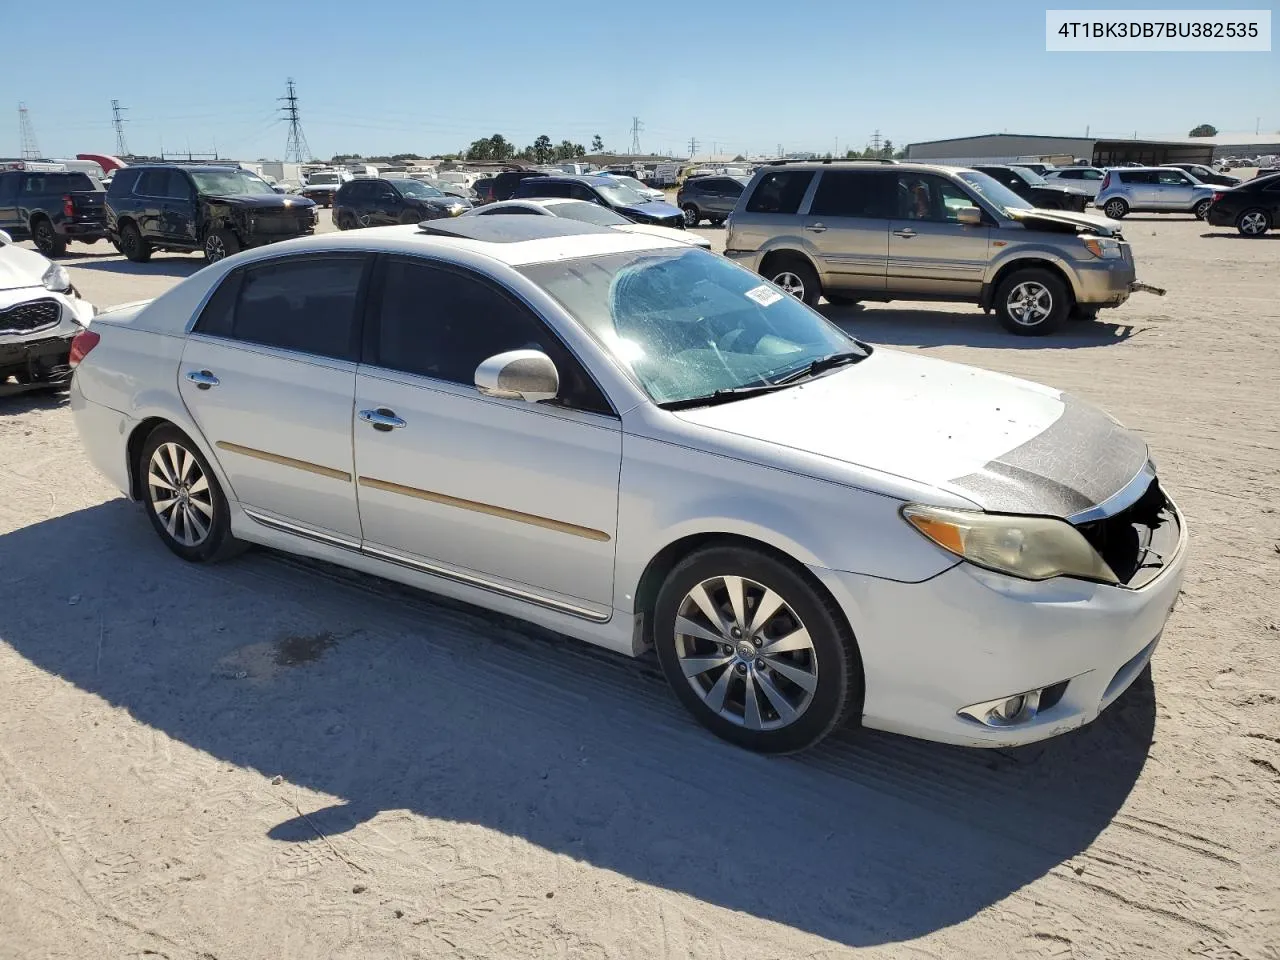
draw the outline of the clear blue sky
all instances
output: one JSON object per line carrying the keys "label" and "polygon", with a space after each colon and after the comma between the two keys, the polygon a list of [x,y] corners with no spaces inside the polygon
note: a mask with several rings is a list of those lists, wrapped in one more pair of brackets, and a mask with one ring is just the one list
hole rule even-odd
{"label": "clear blue sky", "polygon": [[[1230,132],[1280,130],[1280,53],[1069,54],[1044,51],[1044,9],[1099,7],[1088,0],[864,3],[847,0],[736,0],[726,3],[559,3],[522,0],[263,3],[246,0],[129,0],[118,4],[64,0],[55,4],[0,0],[0,32],[5,38],[0,156],[19,155],[17,102],[25,101],[45,156],[115,151],[109,100],[128,106],[127,144],[136,152],[216,149],[238,159],[281,158],[287,134],[276,111],[289,75],[297,80],[304,131],[314,153],[448,152],[498,131],[523,146],[541,133],[586,144],[598,132],[609,149],[627,150],[632,116],[642,118],[644,151],[679,151],[697,136],[701,151],[754,152],[863,147],[876,129],[896,143],[999,131],[1075,135],[1182,135],[1201,121]],[[1217,5],[1203,1],[1188,8],[1265,6],[1245,0]],[[1172,7],[1121,0],[1110,8]]]}

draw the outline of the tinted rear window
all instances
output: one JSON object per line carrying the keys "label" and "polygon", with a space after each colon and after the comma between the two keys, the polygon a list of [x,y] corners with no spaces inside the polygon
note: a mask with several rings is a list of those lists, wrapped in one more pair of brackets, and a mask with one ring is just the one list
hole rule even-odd
{"label": "tinted rear window", "polygon": [[748,212],[755,213],[792,214],[796,213],[813,177],[813,171],[779,171],[766,174],[759,181],[746,207]]}
{"label": "tinted rear window", "polygon": [[23,192],[31,194],[47,194],[101,190],[101,185],[88,175],[82,172],[67,172],[69,173],[26,174],[23,185]]}
{"label": "tinted rear window", "polygon": [[809,211],[811,215],[874,218],[887,218],[891,216],[891,201],[896,195],[896,177],[892,172],[872,171],[848,171],[830,170],[823,173]]}
{"label": "tinted rear window", "polygon": [[1132,171],[1118,173],[1121,182],[1131,184],[1153,184],[1157,182],[1155,173],[1150,171]]}

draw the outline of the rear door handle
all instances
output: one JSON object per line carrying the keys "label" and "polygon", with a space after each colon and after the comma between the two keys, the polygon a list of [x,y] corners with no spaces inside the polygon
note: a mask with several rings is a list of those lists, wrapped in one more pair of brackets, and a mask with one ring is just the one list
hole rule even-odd
{"label": "rear door handle", "polygon": [[186,378],[193,383],[201,390],[207,390],[220,384],[220,380],[208,370],[202,370],[198,371],[191,371],[186,374]]}
{"label": "rear door handle", "polygon": [[385,408],[378,408],[359,411],[359,417],[379,431],[388,432],[393,429],[403,428],[407,425],[406,421],[396,415],[392,410]]}
{"label": "rear door handle", "polygon": [[914,237],[918,234],[910,228],[905,228],[894,231],[894,235],[902,238],[909,239]]}
{"label": "rear door handle", "polygon": [[808,231],[818,233],[825,232],[827,229],[825,225],[819,222],[814,224],[806,225],[804,229]]}

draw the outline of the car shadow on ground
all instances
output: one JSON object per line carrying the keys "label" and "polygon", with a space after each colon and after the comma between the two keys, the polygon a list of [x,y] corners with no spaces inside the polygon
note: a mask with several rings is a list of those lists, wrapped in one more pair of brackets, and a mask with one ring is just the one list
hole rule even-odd
{"label": "car shadow on ground", "polygon": [[1043,336],[1019,336],[1006,331],[993,316],[976,310],[971,313],[923,309],[888,309],[873,307],[853,307],[824,304],[818,308],[821,313],[848,333],[869,343],[894,346],[931,347],[950,345],[1005,349],[1070,349],[1103,347],[1120,343],[1143,330],[1130,324],[1118,324],[1097,320],[1070,320],[1056,332]]}
{"label": "car shadow on ground", "polygon": [[99,271],[126,275],[187,277],[192,275],[205,265],[202,257],[183,254],[153,257],[150,261],[143,263],[133,262],[115,253],[96,257],[92,255],[82,258],[67,258],[61,261],[64,265],[86,270]]}
{"label": "car shadow on ground", "polygon": [[[960,923],[1082,853],[1117,814],[1143,768],[1154,729],[1154,693],[1148,673],[1093,725],[1045,744],[1011,751],[968,751],[872,732],[841,732],[799,757],[765,758],[728,746],[695,726],[673,701],[650,657],[631,661],[531,627],[336,568],[260,550],[213,569],[185,565],[162,548],[137,506],[116,500],[0,535],[0,637],[24,658],[170,737],[267,778],[342,798],[332,806],[291,808],[281,794],[281,818],[267,833],[281,844],[325,842],[355,858],[372,855],[364,844],[343,836],[386,810],[481,826],[636,880],[855,946],[900,942]],[[73,605],[34,587],[53,583],[78,598]]]}
{"label": "car shadow on ground", "polygon": [[17,416],[36,410],[53,410],[67,406],[68,396],[65,388],[52,389],[45,387],[24,388],[18,386],[12,381],[0,382],[0,417]]}
{"label": "car shadow on ground", "polygon": [[1224,231],[1222,232],[1209,232],[1200,234],[1200,238],[1219,239],[1231,239],[1244,241],[1269,240],[1280,240],[1280,232],[1269,232],[1265,234],[1255,235],[1246,235],[1242,234],[1237,231],[1229,232]]}

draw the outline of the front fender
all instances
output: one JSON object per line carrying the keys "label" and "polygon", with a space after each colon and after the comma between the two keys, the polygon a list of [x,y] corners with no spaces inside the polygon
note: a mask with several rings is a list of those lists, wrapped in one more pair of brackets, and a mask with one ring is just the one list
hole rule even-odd
{"label": "front fender", "polygon": [[984,286],[989,296],[993,293],[996,280],[1007,268],[1017,265],[1021,261],[1027,261],[1026,266],[1035,266],[1037,262],[1050,264],[1062,274],[1070,286],[1073,297],[1078,298],[1082,292],[1077,266],[1051,244],[1032,242],[1023,244],[1011,245],[995,255],[989,262],[984,279]]}

